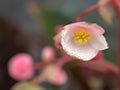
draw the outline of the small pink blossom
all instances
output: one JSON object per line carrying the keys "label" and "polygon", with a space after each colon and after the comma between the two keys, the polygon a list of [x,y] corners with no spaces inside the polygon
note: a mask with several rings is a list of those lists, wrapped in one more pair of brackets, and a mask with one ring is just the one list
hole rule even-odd
{"label": "small pink blossom", "polygon": [[33,64],[33,59],[29,54],[23,53],[19,53],[21,54],[18,54],[12,57],[9,62],[8,64],[8,68],[9,74],[10,76],[17,80],[26,80],[32,77],[34,73]]}
{"label": "small pink blossom", "polygon": [[103,36],[104,32],[105,32],[103,28],[98,25],[94,23],[78,22],[76,23],[75,23],[64,26],[64,29],[62,30],[61,37],[61,43],[63,48],[67,53],[69,55],[75,57],[79,59],[82,59],[84,61],[88,61],[94,58],[100,50],[103,50],[108,48],[108,47],[105,37]]}
{"label": "small pink blossom", "polygon": [[44,62],[50,62],[54,60],[56,55],[56,53],[54,49],[55,48],[49,47],[51,46],[46,46],[42,51],[41,57]]}
{"label": "small pink blossom", "polygon": [[65,84],[67,80],[67,76],[65,72],[59,67],[55,65],[50,65],[46,67],[43,72],[43,75],[46,76],[46,80],[51,83],[55,85],[61,85]]}

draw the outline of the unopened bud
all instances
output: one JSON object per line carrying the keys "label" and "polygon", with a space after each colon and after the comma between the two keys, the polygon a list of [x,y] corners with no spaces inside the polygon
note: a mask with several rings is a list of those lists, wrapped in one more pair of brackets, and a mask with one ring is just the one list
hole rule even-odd
{"label": "unopened bud", "polygon": [[46,62],[50,62],[54,60],[56,55],[56,53],[54,49],[55,48],[53,48],[49,46],[48,46],[44,48],[41,55],[42,60]]}
{"label": "unopened bud", "polygon": [[16,80],[26,80],[32,77],[34,73],[33,64],[33,59],[29,54],[23,53],[19,53],[21,54],[18,54],[12,57],[9,62],[8,65],[8,71],[10,76]]}
{"label": "unopened bud", "polygon": [[59,25],[55,27],[55,32],[58,33],[59,33],[63,30],[64,26],[63,25]]}
{"label": "unopened bud", "polygon": [[67,79],[67,75],[66,74],[61,68],[54,65],[51,65],[49,66],[44,70],[43,75],[47,76],[46,77],[46,80],[51,83],[55,85],[62,85],[66,83]]}

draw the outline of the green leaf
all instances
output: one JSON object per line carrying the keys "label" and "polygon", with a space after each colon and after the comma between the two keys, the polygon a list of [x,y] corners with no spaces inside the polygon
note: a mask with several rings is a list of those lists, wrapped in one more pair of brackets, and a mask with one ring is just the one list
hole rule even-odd
{"label": "green leaf", "polygon": [[11,89],[12,90],[45,90],[43,87],[39,86],[32,85],[30,82],[18,82],[18,83],[14,85]]}

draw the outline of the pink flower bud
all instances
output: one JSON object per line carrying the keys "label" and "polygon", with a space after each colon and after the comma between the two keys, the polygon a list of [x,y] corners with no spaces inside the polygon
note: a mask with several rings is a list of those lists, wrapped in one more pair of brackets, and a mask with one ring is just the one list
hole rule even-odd
{"label": "pink flower bud", "polygon": [[53,48],[49,46],[48,46],[44,48],[41,55],[42,60],[46,62],[50,62],[54,60],[56,55],[56,53],[54,49],[55,48]]}
{"label": "pink flower bud", "polygon": [[32,77],[34,73],[33,64],[33,59],[29,54],[23,53],[19,53],[21,54],[18,54],[14,56],[11,58],[9,63],[8,64],[8,71],[10,76],[16,80],[26,80]]}
{"label": "pink flower bud", "polygon": [[59,33],[54,37],[55,45],[56,47],[60,49],[61,47],[62,49],[61,40],[61,33]]}
{"label": "pink flower bud", "polygon": [[62,49],[61,40],[61,32],[64,28],[64,26],[63,25],[59,25],[55,28],[55,32],[58,34],[54,37],[55,45],[56,47],[60,49],[61,47]]}
{"label": "pink flower bud", "polygon": [[66,83],[67,79],[67,75],[66,74],[61,68],[54,65],[51,65],[49,66],[44,70],[43,75],[47,76],[46,77],[46,80],[51,83],[55,85],[62,85]]}
{"label": "pink flower bud", "polygon": [[64,28],[64,26],[63,25],[59,25],[55,27],[55,31],[56,33],[60,33]]}

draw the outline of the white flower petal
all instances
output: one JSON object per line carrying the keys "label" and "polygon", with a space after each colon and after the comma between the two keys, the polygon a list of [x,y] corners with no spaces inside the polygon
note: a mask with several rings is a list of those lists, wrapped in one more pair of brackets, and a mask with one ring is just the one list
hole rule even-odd
{"label": "white flower petal", "polygon": [[97,55],[98,51],[99,50],[94,49],[93,47],[88,44],[84,45],[81,45],[77,43],[73,40],[68,40],[68,41],[62,38],[61,41],[61,45],[62,43],[63,48],[67,53],[69,55],[75,57],[79,59],[81,59],[85,61],[91,60],[93,58]]}
{"label": "white flower petal", "polygon": [[91,46],[97,50],[103,50],[108,48],[108,45],[104,36],[102,35],[97,35],[99,36],[94,36],[91,40],[90,42]]}

